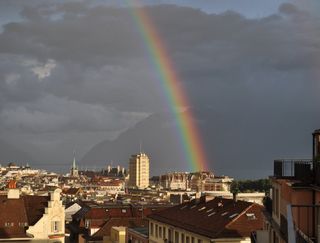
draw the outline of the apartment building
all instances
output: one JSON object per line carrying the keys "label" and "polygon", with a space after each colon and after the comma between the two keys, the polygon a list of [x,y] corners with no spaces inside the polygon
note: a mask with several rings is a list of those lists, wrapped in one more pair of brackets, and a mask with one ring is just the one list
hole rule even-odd
{"label": "apartment building", "polygon": [[169,173],[160,176],[160,184],[164,189],[175,190],[187,190],[189,187],[189,181],[188,176],[189,178],[189,173],[185,172],[171,172],[173,173]]}
{"label": "apartment building", "polygon": [[129,182],[127,186],[136,188],[141,189],[147,188],[149,185],[149,157],[144,153],[140,153],[138,154],[132,155],[130,159],[129,160]]}
{"label": "apartment building", "polygon": [[274,161],[274,174],[270,178],[272,185],[272,192],[265,202],[266,211],[265,212],[265,226],[263,231],[257,232],[256,242],[263,242],[277,243],[288,242],[320,242],[320,193],[319,189],[320,185],[320,130],[315,130],[313,134],[313,154],[311,159],[283,159]]}
{"label": "apartment building", "polygon": [[164,209],[172,205],[152,204],[142,204],[138,203],[134,204],[110,203],[99,205],[93,202],[82,202],[83,204],[82,208],[72,216],[73,220],[69,225],[71,234],[70,237],[71,241],[86,242],[101,242],[105,239],[111,239],[111,227],[130,227],[134,228],[141,227],[147,227],[148,223],[146,217],[150,214]]}

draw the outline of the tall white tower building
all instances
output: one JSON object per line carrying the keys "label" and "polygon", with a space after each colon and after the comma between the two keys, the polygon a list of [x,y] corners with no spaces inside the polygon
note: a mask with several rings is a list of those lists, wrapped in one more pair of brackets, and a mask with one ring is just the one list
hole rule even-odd
{"label": "tall white tower building", "polygon": [[135,187],[141,189],[143,189],[149,186],[149,160],[148,156],[144,153],[139,152],[141,153],[133,155],[132,155],[129,161],[129,181],[128,186],[131,187]]}

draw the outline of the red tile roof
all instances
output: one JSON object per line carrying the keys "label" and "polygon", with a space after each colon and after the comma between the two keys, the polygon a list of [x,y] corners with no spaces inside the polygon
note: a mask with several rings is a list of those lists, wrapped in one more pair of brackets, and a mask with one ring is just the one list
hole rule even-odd
{"label": "red tile roof", "polygon": [[[201,202],[197,203],[193,201],[169,208],[159,212],[149,215],[148,218],[171,225],[205,236],[211,238],[247,237],[250,237],[251,232],[262,228],[263,224],[262,215],[262,206],[256,204],[243,201],[235,201],[231,199],[216,198],[207,202]],[[250,213],[255,215],[248,218],[247,213],[250,217]]]}
{"label": "red tile roof", "polygon": [[68,188],[66,191],[65,189],[63,193],[66,194],[71,195],[75,195],[82,192],[81,188]]}
{"label": "red tile roof", "polygon": [[115,226],[120,226],[131,227],[137,227],[146,226],[148,225],[148,221],[144,218],[111,218],[93,235],[89,238],[91,239],[98,240],[103,238],[103,236],[110,236],[111,228]]}
{"label": "red tile roof", "polygon": [[0,238],[23,238],[28,237],[26,234],[26,230],[27,226],[34,225],[43,215],[45,208],[50,197],[36,196],[22,196],[18,199],[8,199],[6,195],[0,195]]}

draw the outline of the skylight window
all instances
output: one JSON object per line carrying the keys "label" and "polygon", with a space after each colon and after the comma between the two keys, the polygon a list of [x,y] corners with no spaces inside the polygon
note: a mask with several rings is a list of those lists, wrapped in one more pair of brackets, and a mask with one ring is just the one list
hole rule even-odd
{"label": "skylight window", "polygon": [[209,209],[205,212],[209,213],[209,212],[213,211],[213,209]]}
{"label": "skylight window", "polygon": [[186,208],[188,206],[186,205],[180,208],[181,210]]}
{"label": "skylight window", "polygon": [[203,207],[199,209],[198,210],[198,211],[202,211],[207,207]]}
{"label": "skylight window", "polygon": [[229,213],[227,212],[225,212],[220,215],[222,216],[224,216]]}
{"label": "skylight window", "polygon": [[237,216],[238,214],[239,213],[235,213],[231,215],[230,214],[229,218],[233,218]]}
{"label": "skylight window", "polygon": [[255,220],[256,218],[256,217],[254,213],[246,213],[247,218],[250,220]]}
{"label": "skylight window", "polygon": [[208,217],[210,217],[215,214],[217,213],[215,212],[213,212],[209,214]]}
{"label": "skylight window", "polygon": [[196,205],[194,205],[190,207],[192,209],[196,207]]}

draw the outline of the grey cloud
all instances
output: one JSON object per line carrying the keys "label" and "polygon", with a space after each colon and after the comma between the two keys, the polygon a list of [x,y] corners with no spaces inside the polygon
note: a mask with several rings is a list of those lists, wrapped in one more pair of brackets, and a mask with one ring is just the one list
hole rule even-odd
{"label": "grey cloud", "polygon": [[82,103],[52,96],[48,96],[39,100],[34,104],[26,104],[13,107],[11,105],[10,109],[4,109],[0,114],[0,121],[2,121],[2,126],[6,129],[10,129],[21,132],[26,131],[37,133],[76,131],[80,132],[91,131],[113,131],[122,130],[129,126],[146,117],[148,114],[144,113],[124,112],[120,112],[111,107],[110,108],[99,105],[95,105]]}
{"label": "grey cloud", "polygon": [[301,10],[295,5],[291,3],[285,3],[283,4],[279,7],[279,11],[282,13],[290,15],[295,15],[306,14],[306,12]]}

